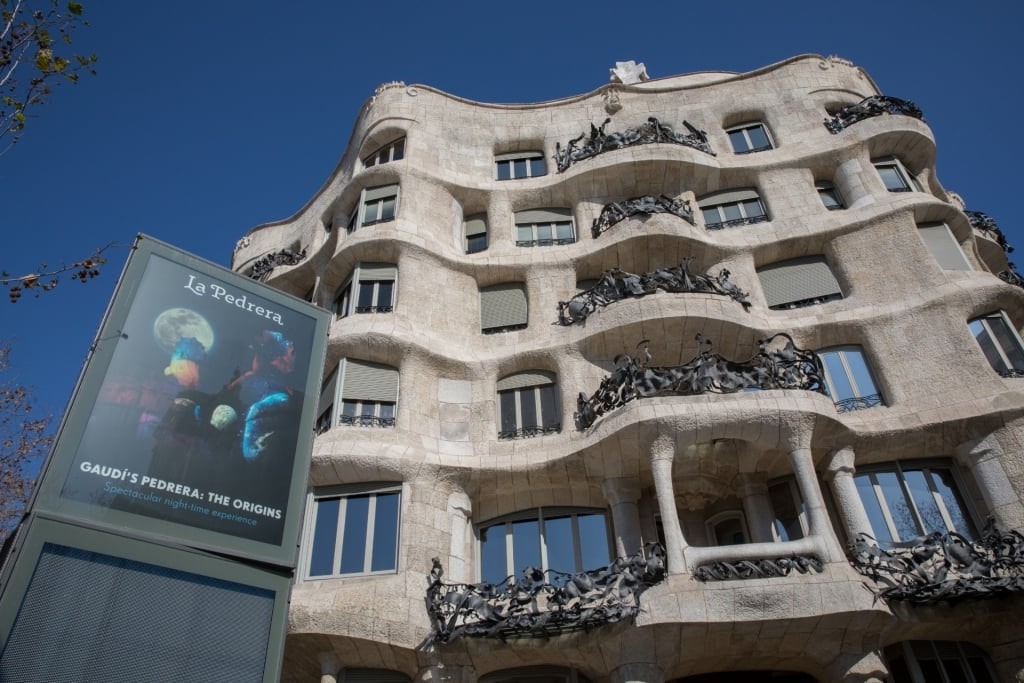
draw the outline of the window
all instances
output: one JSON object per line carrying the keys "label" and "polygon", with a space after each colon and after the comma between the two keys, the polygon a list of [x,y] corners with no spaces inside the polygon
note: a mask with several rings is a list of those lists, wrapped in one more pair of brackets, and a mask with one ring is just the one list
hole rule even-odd
{"label": "window", "polygon": [[530,178],[542,176],[547,174],[545,159],[543,153],[538,151],[496,155],[495,160],[495,179],[500,180]]}
{"label": "window", "polygon": [[734,153],[739,154],[755,153],[772,149],[773,145],[766,128],[762,122],[744,124],[730,128],[727,131]]}
{"label": "window", "polygon": [[732,510],[716,514],[705,522],[709,541],[717,546],[734,545],[748,543],[748,538],[743,512],[736,510]]}
{"label": "window", "polygon": [[970,643],[951,641],[906,641],[886,646],[883,653],[893,683],[931,683],[936,682],[967,683],[996,683],[997,677],[988,659],[980,648]]}
{"label": "window", "polygon": [[499,439],[513,439],[533,436],[561,431],[561,415],[554,373],[536,370],[517,373],[501,379],[497,384],[499,407]]}
{"label": "window", "polygon": [[334,368],[322,385],[318,406],[317,419],[315,425],[315,434],[321,434],[330,429],[333,424],[333,414],[335,399],[337,392],[337,385],[340,366]]}
{"label": "window", "polygon": [[881,158],[872,161],[883,181],[887,190],[894,192],[924,191],[915,176],[909,172],[899,160],[894,157]]}
{"label": "window", "polygon": [[823,181],[818,181],[815,185],[820,199],[823,205],[829,210],[840,210],[845,208],[845,203],[841,195],[831,182]]}
{"label": "window", "polygon": [[405,138],[403,137],[382,147],[363,159],[363,167],[368,168],[378,165],[400,160],[404,158]]}
{"label": "window", "polygon": [[335,300],[335,310],[338,317],[345,317],[353,313],[388,313],[393,311],[397,276],[397,269],[394,264],[380,263],[361,263],[357,267],[351,279],[340,288]]}
{"label": "window", "polygon": [[806,508],[794,478],[788,478],[777,482],[771,483],[768,487],[768,495],[774,511],[773,534],[776,541],[791,541],[805,537],[808,532],[808,526],[806,514]]}
{"label": "window", "polygon": [[571,244],[575,241],[572,213],[569,209],[548,208],[523,211],[515,213],[516,241],[516,247],[526,247]]}
{"label": "window", "polygon": [[768,306],[774,310],[792,309],[825,303],[844,298],[841,289],[824,256],[811,256],[767,265],[757,270]]}
{"label": "window", "polygon": [[[527,567],[537,567],[543,570],[568,574],[605,567],[611,560],[609,530],[604,512],[599,510],[566,508],[541,508],[526,511],[482,525],[479,530],[480,576],[482,582],[500,584],[510,576],[520,577]],[[549,573],[547,577],[552,584],[561,585],[568,577]]]}
{"label": "window", "polygon": [[396,217],[399,186],[395,184],[363,190],[359,203],[349,220],[348,232],[352,232],[357,229],[392,220]]}
{"label": "window", "polygon": [[465,251],[468,254],[477,253],[488,249],[488,240],[487,217],[485,213],[468,216],[464,221]]}
{"label": "window", "polygon": [[969,328],[974,336],[993,369],[1003,376],[1012,376],[1019,372],[1024,372],[1024,346],[1019,335],[1009,321],[1004,312],[998,311],[969,321]]}
{"label": "window", "polygon": [[881,467],[868,469],[857,473],[854,478],[857,489],[872,527],[872,534],[876,540],[894,542],[906,541],[935,532],[956,532],[973,539],[974,529],[967,507],[959,491],[952,468],[947,465],[924,465],[911,462],[904,463],[896,462]]}
{"label": "window", "polygon": [[943,224],[918,226],[918,232],[927,247],[942,268],[950,270],[971,270],[971,267],[958,243],[947,225]]}
{"label": "window", "polygon": [[838,412],[847,412],[885,404],[877,388],[870,369],[859,346],[842,346],[818,351],[824,367],[825,380],[829,395],[835,403]]}
{"label": "window", "polygon": [[481,288],[480,293],[481,319],[481,331],[486,334],[496,333],[526,328],[528,321],[528,305],[526,289],[524,283],[505,283],[497,285]]}
{"label": "window", "polygon": [[698,201],[698,205],[702,211],[706,229],[711,230],[757,223],[767,221],[768,217],[765,207],[756,191],[750,189],[721,192],[709,195]]}
{"label": "window", "polygon": [[344,362],[341,409],[337,424],[366,427],[393,427],[395,423],[395,415],[398,391],[398,370],[392,367],[360,360],[346,359]]}
{"label": "window", "polygon": [[400,488],[397,484],[371,488],[363,487],[313,493],[310,527],[311,538],[308,544],[306,577],[317,578],[387,573],[396,572],[400,523]]}

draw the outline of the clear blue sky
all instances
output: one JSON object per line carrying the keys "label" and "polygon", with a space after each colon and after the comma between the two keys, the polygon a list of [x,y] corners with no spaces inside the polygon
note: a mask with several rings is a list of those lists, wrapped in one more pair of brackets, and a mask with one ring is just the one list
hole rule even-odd
{"label": "clear blue sky", "polygon": [[[1021,71],[1024,61],[1024,5],[1007,0],[863,2],[801,1],[704,3],[662,2],[399,2],[381,3],[226,1],[184,3],[83,0],[91,25],[75,36],[79,49],[99,54],[98,76],[58,91],[50,104],[37,110],[21,143],[0,159],[0,218],[4,245],[0,268],[17,273],[33,270],[39,262],[72,261],[111,241],[128,245],[139,230],[226,266],[236,240],[255,225],[291,216],[317,191],[339,160],[360,107],[379,83],[392,80],[426,84],[465,98],[497,102],[535,102],[587,92],[604,84],[615,61],[644,61],[652,78],[704,70],[749,71],[801,53],[836,54],[864,67],[885,93],[914,101],[921,107],[938,140],[938,177],[946,188],[960,193],[971,207],[993,215],[1024,258],[1024,232],[1014,197],[1021,192],[1020,164],[1024,159],[1024,135],[1014,131],[1024,107]],[[14,343],[12,378],[32,386],[46,412],[62,412],[128,251],[117,247],[99,280],[83,285],[66,281],[53,293],[11,305],[0,298],[0,337]]]}

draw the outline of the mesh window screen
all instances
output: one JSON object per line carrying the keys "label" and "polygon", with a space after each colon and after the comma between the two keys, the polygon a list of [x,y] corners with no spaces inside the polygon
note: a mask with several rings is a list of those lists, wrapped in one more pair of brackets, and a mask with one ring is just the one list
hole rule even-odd
{"label": "mesh window screen", "polygon": [[46,543],[44,547],[0,661],[0,680],[10,683],[36,683],[40,681],[124,682],[153,681],[262,681],[274,603],[272,591],[98,553]]}
{"label": "mesh window screen", "polygon": [[783,262],[763,267],[758,272],[767,302],[770,307],[842,294],[840,287],[828,264],[823,257],[813,256]]}

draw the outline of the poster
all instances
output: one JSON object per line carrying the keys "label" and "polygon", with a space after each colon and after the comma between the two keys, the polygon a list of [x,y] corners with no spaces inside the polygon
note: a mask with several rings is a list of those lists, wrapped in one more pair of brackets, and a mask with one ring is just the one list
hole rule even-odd
{"label": "poster", "polygon": [[297,456],[308,458],[309,435],[303,434],[303,404],[311,370],[320,375],[315,338],[318,320],[278,297],[262,298],[255,284],[231,273],[217,278],[215,269],[194,267],[151,253],[120,330],[105,328],[103,333],[117,341],[58,497],[63,499],[275,545],[282,542]]}

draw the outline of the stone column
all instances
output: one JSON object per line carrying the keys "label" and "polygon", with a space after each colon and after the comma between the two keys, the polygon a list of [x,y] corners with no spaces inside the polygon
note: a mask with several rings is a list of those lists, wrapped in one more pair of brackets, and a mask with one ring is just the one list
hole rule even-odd
{"label": "stone column", "polygon": [[464,491],[456,490],[449,495],[447,508],[451,521],[451,535],[448,567],[447,572],[449,581],[471,583],[470,570],[472,566],[469,541],[472,537],[470,520],[472,505],[470,498]]}
{"label": "stone column", "polygon": [[320,683],[337,683],[337,674],[339,670],[335,656],[333,652],[323,652],[318,655],[321,669]]}
{"label": "stone column", "polygon": [[750,542],[774,542],[772,527],[775,515],[774,510],[768,495],[767,485],[763,477],[750,474],[744,475],[740,474],[737,492],[742,499],[743,509],[751,537]]}
{"label": "stone column", "polygon": [[826,471],[824,478],[829,482],[848,540],[852,543],[858,534],[863,533],[874,536],[869,518],[854,482],[855,466],[855,455],[852,447],[846,446],[833,451],[826,457]]}
{"label": "stone column", "polygon": [[628,477],[607,479],[603,482],[602,491],[611,508],[615,537],[615,551],[616,557],[627,557],[640,550],[642,534],[640,528],[640,520],[638,508],[638,502],[640,495],[640,484],[636,478]]}
{"label": "stone column", "polygon": [[651,467],[665,538],[667,562],[667,573],[672,574],[681,574],[687,571],[684,553],[686,542],[681,530],[678,513],[676,508],[674,490],[672,479],[672,469],[675,450],[675,444],[667,439],[660,438],[651,447]]}
{"label": "stone column", "polygon": [[960,444],[955,450],[956,458],[961,464],[969,469],[982,494],[989,512],[1001,527],[1008,529],[1024,527],[1024,506],[1008,477],[1001,461],[1007,457],[995,435],[991,434],[984,438]]}
{"label": "stone column", "polygon": [[810,449],[797,447],[790,451],[789,456],[799,489],[807,511],[810,534],[820,540],[825,557],[821,558],[824,562],[834,562],[845,561],[845,556],[832,528],[824,503],[823,497],[818,482]]}
{"label": "stone column", "polygon": [[622,664],[611,673],[610,679],[611,683],[664,683],[664,674],[660,667],[655,664],[643,662],[645,663],[632,663]]}
{"label": "stone column", "polygon": [[[874,168],[869,164],[865,164],[858,156],[841,162],[836,166],[832,182],[843,198],[848,208],[858,208],[874,203],[875,199],[872,193],[872,186],[881,188],[882,184]],[[869,180],[864,176],[871,176],[873,173],[874,177]]]}

